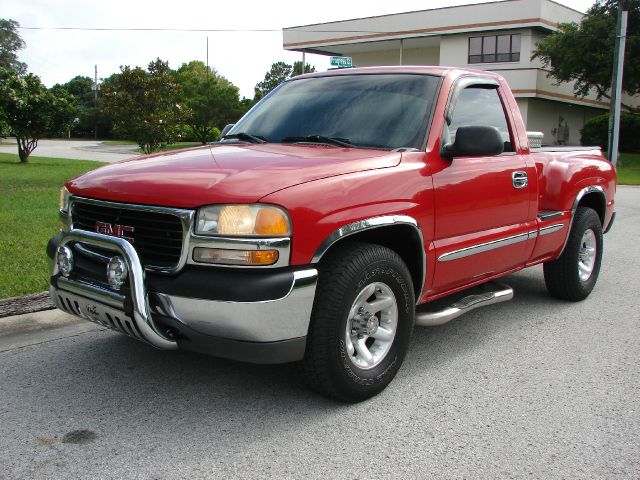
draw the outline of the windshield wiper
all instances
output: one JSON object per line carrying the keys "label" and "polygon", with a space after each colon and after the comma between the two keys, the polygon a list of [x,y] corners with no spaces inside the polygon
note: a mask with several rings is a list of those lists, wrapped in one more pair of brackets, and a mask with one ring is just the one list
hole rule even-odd
{"label": "windshield wiper", "polygon": [[261,136],[257,136],[253,135],[243,132],[237,133],[224,135],[221,140],[226,139],[236,139],[249,142],[259,144],[267,143],[265,138]]}
{"label": "windshield wiper", "polygon": [[317,143],[333,145],[345,147],[352,147],[356,146],[348,139],[335,137],[328,137],[320,135],[310,135],[306,136],[292,136],[284,137],[281,141],[284,143],[293,143],[302,142]]}

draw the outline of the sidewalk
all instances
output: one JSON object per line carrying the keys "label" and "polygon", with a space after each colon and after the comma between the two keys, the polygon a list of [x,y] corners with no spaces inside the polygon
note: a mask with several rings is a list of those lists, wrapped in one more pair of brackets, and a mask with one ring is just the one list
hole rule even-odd
{"label": "sidewalk", "polygon": [[[37,312],[0,318],[0,352],[3,352],[55,340],[61,338],[65,338],[96,330],[102,328],[97,325],[70,315],[58,309]],[[52,336],[52,331],[55,327],[55,335]]]}

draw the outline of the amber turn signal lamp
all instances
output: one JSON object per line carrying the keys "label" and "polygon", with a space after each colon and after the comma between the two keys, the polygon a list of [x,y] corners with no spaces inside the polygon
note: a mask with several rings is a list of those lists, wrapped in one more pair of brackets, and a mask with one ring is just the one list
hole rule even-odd
{"label": "amber turn signal lamp", "polygon": [[196,247],[193,251],[193,259],[195,262],[212,264],[225,265],[263,266],[272,265],[278,261],[279,255],[277,250],[261,250],[257,251],[237,250],[224,249],[201,247]]}
{"label": "amber turn signal lamp", "polygon": [[264,235],[287,235],[289,232],[289,228],[287,219],[282,211],[271,208],[264,208],[259,210],[256,216],[255,227],[255,234]]}

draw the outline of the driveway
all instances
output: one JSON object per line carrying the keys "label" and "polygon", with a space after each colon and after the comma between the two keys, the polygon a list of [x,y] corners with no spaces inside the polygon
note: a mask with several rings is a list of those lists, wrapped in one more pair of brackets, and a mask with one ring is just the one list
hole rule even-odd
{"label": "driveway", "polygon": [[[87,140],[42,139],[38,142],[38,146],[31,154],[35,156],[99,161],[110,163],[126,159],[140,154],[134,151],[138,145],[105,145],[101,141]],[[0,152],[17,154],[17,144],[15,145],[0,145]],[[16,141],[12,139],[7,139],[2,142]]]}
{"label": "driveway", "polygon": [[513,301],[480,309],[440,327],[416,329],[408,355],[397,377],[382,394],[364,403],[346,406],[313,394],[299,383],[294,366],[255,366],[190,353],[159,351],[83,321],[43,331],[27,323],[28,333],[11,330],[0,341],[0,477],[8,479],[55,478],[93,479],[274,478],[337,479],[519,478],[554,479],[640,479],[640,318],[639,313],[640,258],[636,248],[640,232],[640,188],[618,187],[616,224],[605,238],[605,254],[598,286],[587,300],[577,303],[554,300],[546,294],[540,266],[504,278],[516,290]]}

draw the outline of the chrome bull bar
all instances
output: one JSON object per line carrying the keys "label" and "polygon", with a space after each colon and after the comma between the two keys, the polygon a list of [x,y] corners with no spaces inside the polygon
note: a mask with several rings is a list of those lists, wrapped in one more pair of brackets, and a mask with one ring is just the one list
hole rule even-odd
{"label": "chrome bull bar", "polygon": [[[113,251],[121,255],[128,267],[131,298],[133,313],[132,319],[143,340],[157,348],[167,350],[173,350],[178,348],[177,342],[166,337],[152,319],[149,303],[144,281],[145,277],[144,269],[134,248],[127,240],[84,230],[74,229],[64,234],[58,246],[64,246],[72,242],[76,242]],[[89,298],[95,301],[124,311],[124,297],[112,291],[84,282],[78,282],[59,276],[58,288],[82,297]],[[53,276],[59,274],[57,263],[54,257],[53,270]]]}

